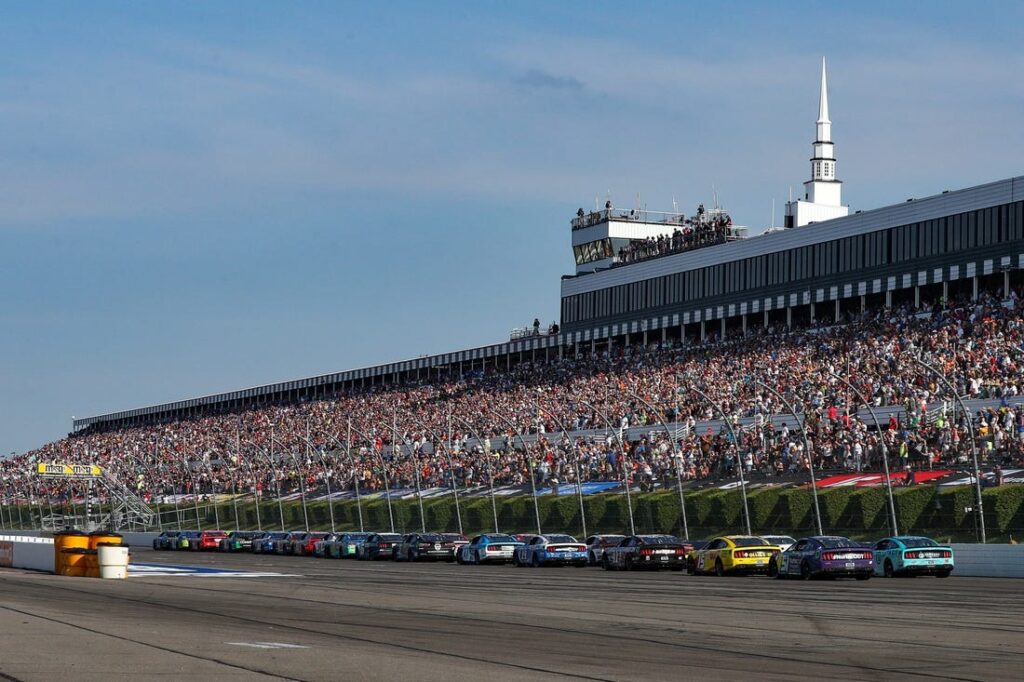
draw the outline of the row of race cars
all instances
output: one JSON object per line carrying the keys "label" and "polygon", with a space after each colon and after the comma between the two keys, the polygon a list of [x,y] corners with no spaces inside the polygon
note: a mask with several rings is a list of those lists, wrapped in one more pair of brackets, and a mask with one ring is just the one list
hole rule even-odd
{"label": "row of race cars", "polygon": [[455,533],[415,533],[405,534],[368,532],[204,531],[164,531],[153,542],[153,550],[174,550],[244,552],[342,559],[409,561],[439,560],[464,564],[509,563],[519,566],[569,565],[579,567],[599,565],[606,570],[664,569],[714,575],[753,574],[779,578],[850,577],[865,581],[874,575],[895,576],[931,575],[948,578],[954,567],[953,549],[922,536],[887,537],[868,545],[840,536],[812,536],[797,540],[788,536],[723,535],[707,541],[682,540],[672,535],[592,535],[583,542],[563,533],[546,535],[485,533],[471,538]]}

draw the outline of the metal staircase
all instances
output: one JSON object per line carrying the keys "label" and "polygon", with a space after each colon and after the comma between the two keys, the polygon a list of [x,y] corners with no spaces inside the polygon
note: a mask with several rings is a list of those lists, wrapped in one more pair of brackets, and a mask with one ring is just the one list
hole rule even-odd
{"label": "metal staircase", "polygon": [[155,512],[140,498],[125,485],[104,471],[100,480],[107,492],[109,504],[109,517],[106,526],[114,530],[125,529],[143,531],[148,529],[154,525],[156,516]]}

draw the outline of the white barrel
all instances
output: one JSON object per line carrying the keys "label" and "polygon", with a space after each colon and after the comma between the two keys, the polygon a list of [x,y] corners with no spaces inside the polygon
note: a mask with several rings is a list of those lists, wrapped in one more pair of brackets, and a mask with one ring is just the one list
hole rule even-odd
{"label": "white barrel", "polygon": [[127,568],[129,561],[129,552],[127,546],[111,545],[100,545],[97,549],[100,574],[100,579],[125,579],[127,576]]}

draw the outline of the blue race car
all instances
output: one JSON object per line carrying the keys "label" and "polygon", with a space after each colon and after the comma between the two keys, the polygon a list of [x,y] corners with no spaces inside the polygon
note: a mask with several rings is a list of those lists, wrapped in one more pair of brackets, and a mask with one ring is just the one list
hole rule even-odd
{"label": "blue race car", "polygon": [[848,538],[840,536],[814,536],[798,540],[793,545],[773,559],[768,568],[768,576],[780,578],[796,576],[806,580],[815,577],[854,577],[859,580],[867,580],[873,575],[873,551]]}
{"label": "blue race car", "polygon": [[534,536],[525,544],[515,550],[513,562],[516,566],[571,565],[578,567],[585,567],[588,562],[588,554],[587,547],[570,535],[559,535]]}
{"label": "blue race car", "polygon": [[933,575],[940,578],[948,577],[954,568],[954,556],[951,547],[942,545],[927,537],[915,536],[898,536],[883,539],[877,542],[874,549],[874,574],[890,577],[905,575],[911,576],[922,575]]}
{"label": "blue race car", "polygon": [[456,559],[459,564],[506,563],[512,561],[517,548],[525,544],[510,535],[493,533],[475,536],[469,543],[460,547]]}
{"label": "blue race car", "polygon": [[267,533],[261,537],[254,540],[250,548],[252,553],[259,554],[265,553],[270,554],[274,553],[276,544],[283,542],[288,537],[289,533],[281,531],[277,531]]}

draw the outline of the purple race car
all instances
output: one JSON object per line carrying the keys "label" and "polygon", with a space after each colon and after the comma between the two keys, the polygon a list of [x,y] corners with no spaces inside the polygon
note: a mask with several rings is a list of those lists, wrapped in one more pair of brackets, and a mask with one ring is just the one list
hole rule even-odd
{"label": "purple race car", "polygon": [[814,536],[799,540],[787,550],[779,555],[769,566],[768,575],[780,578],[796,576],[806,580],[816,576],[839,577],[854,577],[859,580],[867,580],[873,575],[873,551],[848,538],[839,536]]}

